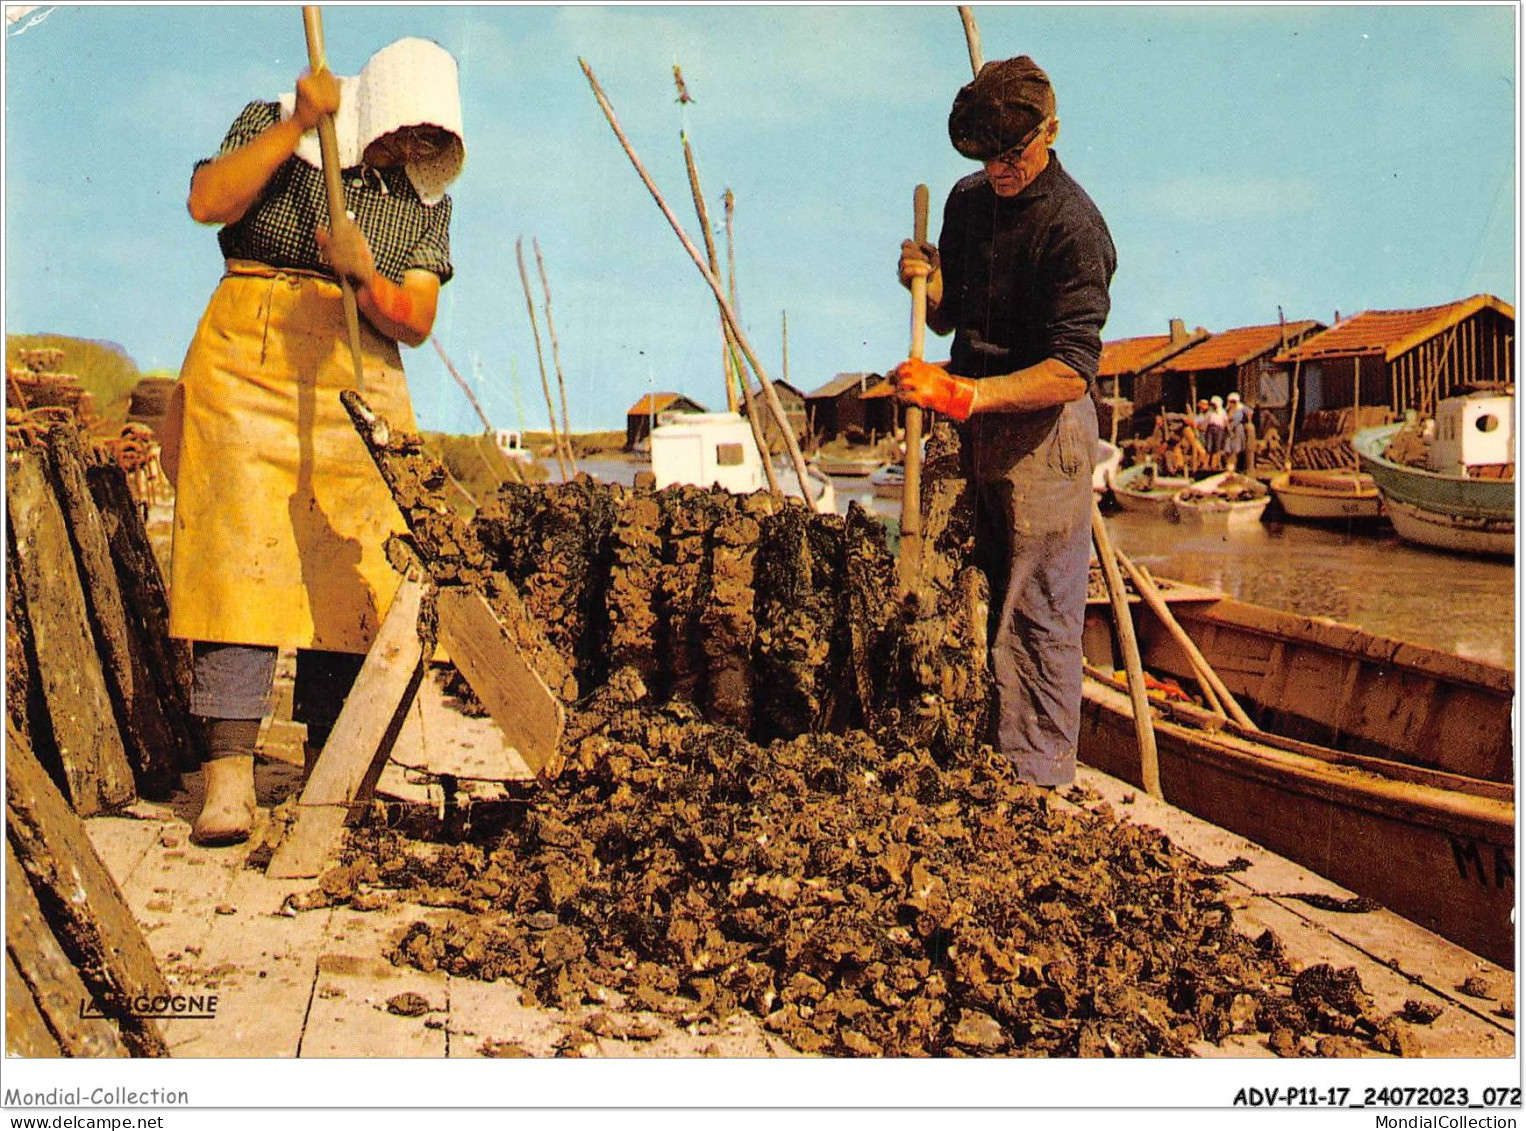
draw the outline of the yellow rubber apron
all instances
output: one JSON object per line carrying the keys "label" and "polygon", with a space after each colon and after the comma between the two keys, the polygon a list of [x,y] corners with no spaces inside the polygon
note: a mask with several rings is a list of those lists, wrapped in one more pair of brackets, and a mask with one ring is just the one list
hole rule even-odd
{"label": "yellow rubber apron", "polygon": [[[327,278],[233,260],[212,297],[182,366],[183,424],[179,443],[170,595],[172,635],[196,640],[365,653],[401,581],[383,557],[386,536],[404,529],[403,519],[337,396],[355,382],[339,286]],[[397,428],[416,430],[396,343],[377,333],[361,318],[366,402]]]}

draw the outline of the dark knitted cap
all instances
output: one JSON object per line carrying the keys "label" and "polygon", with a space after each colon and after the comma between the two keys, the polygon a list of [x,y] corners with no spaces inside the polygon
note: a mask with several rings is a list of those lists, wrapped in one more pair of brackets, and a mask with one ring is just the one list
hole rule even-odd
{"label": "dark knitted cap", "polygon": [[1055,113],[1054,95],[1048,76],[1029,56],[986,63],[971,83],[964,86],[955,98],[949,119],[949,134],[955,149],[968,158],[984,161],[997,157],[1019,143],[1044,120]]}

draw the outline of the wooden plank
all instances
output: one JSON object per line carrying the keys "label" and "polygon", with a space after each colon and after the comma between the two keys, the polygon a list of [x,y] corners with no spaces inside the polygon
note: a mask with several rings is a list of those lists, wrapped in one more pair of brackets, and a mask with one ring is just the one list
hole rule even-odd
{"label": "wooden plank", "polygon": [[162,821],[140,817],[102,816],[85,821],[85,830],[96,853],[126,895],[131,878],[148,860],[151,854],[158,856],[154,846],[159,845],[163,827]]}
{"label": "wooden plank", "polygon": [[5,1056],[31,1058],[57,1058],[63,1055],[60,1045],[49,1029],[33,998],[29,987],[22,978],[9,951],[5,954]]}
{"label": "wooden plank", "polygon": [[240,869],[224,897],[223,914],[218,914],[195,962],[186,964],[184,979],[199,986],[197,992],[217,994],[216,1018],[202,1021],[180,1020],[168,1023],[164,1029],[177,1057],[295,1057],[299,1050],[307,1010],[312,999],[318,959],[323,951],[333,908],[322,908],[291,915],[279,913],[294,885],[269,879],[258,870]]}
{"label": "wooden plank", "polygon": [[95,1013],[89,990],[57,941],[11,845],[7,841],[5,859],[6,949],[25,987],[23,993],[33,1002],[58,1046],[61,1055],[76,1057],[128,1056],[114,1024],[102,1017],[86,1015]]}
{"label": "wooden plank", "polygon": [[436,595],[440,640],[476,695],[480,698],[508,740],[531,770],[538,774],[556,755],[565,721],[565,711],[481,593],[472,588],[456,586],[441,588]]}
{"label": "wooden plank", "polygon": [[98,464],[85,469],[87,482],[100,514],[117,571],[125,612],[133,628],[133,635],[145,652],[147,666],[172,725],[175,761],[183,771],[196,771],[202,762],[202,738],[190,712],[191,678],[190,643],[171,639],[168,630],[168,600],[162,570],[122,469],[114,465]]}
{"label": "wooden plank", "polygon": [[25,595],[45,702],[72,806],[82,816],[127,805],[136,798],[133,778],[116,722],[95,642],[88,627],[86,602],[64,517],[45,473],[43,453],[35,448],[25,448],[8,455],[7,504],[16,554],[15,562]]}
{"label": "wooden plank", "polygon": [[[322,955],[318,959],[315,992],[308,1010],[299,1052],[301,1057],[444,1057],[447,1052],[446,1018],[450,1007],[449,976],[441,970],[427,974],[408,966],[395,966],[385,958],[393,940],[417,917],[417,908],[400,908],[394,911],[361,913],[346,909],[334,910]],[[418,995],[428,1004],[430,1011],[413,1017],[389,1012],[389,1000],[406,993]]]}
{"label": "wooden plank", "polygon": [[351,806],[374,781],[401,729],[423,674],[425,658],[419,631],[419,616],[427,586],[424,582],[409,577],[401,584],[325,747],[301,795],[297,821],[277,849],[266,872],[275,879],[317,876],[336,853]]}
{"label": "wooden plank", "polygon": [[144,994],[156,996],[167,992],[168,986],[119,889],[93,849],[84,828],[9,720],[7,724],[6,777],[7,833],[19,861],[51,923],[54,932],[95,999],[118,1021],[124,1042],[135,1055],[163,1055],[166,1047],[153,1021],[131,1018],[133,1000]]}
{"label": "wooden plank", "polygon": [[143,795],[160,799],[168,797],[179,777],[173,756],[177,740],[160,696],[160,690],[150,674],[144,648],[129,624],[103,521],[86,481],[83,454],[73,425],[51,428],[47,434],[48,470],[67,522],[108,689],[129,764],[133,767],[137,788]]}
{"label": "wooden plank", "polygon": [[566,1029],[567,1015],[550,1009],[525,1007],[521,1002],[522,988],[505,978],[489,983],[466,978],[451,977],[449,981],[450,1011],[448,1022],[448,1055],[453,1058],[481,1058],[488,1043],[513,1043],[537,1058],[556,1056],[556,1044]]}

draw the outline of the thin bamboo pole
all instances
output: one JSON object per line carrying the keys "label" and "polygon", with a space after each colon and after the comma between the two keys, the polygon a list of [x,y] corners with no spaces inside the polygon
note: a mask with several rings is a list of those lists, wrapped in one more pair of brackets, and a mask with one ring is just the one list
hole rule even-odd
{"label": "thin bamboo pole", "polygon": [[[737,412],[737,393],[732,383],[733,377],[741,388],[743,405],[757,449],[762,460],[770,492],[777,498],[782,495],[773,466],[759,413],[738,357],[725,314],[720,311],[721,333],[725,358],[726,392],[729,412]],[[691,146],[685,132],[680,131],[692,197],[703,233],[708,264],[712,273],[719,276],[718,256]]]}
{"label": "thin bamboo pole", "polygon": [[719,280],[708,266],[657,188],[622,129],[612,106],[586,61],[579,58],[580,65],[607,120],[641,179],[688,254],[712,290],[726,317],[735,339],[756,376],[785,441],[806,505],[815,511],[816,505],[811,499],[810,482],[804,459],[775,390],[743,329],[733,307],[724,294]]}
{"label": "thin bamboo pole", "polygon": [[[777,479],[766,437],[766,429],[756,408],[756,401],[742,356],[729,324],[723,316],[723,328],[730,352],[731,366],[741,391],[744,403],[749,407],[749,418],[758,417],[754,433],[759,450],[765,461],[765,473],[772,491],[777,489]],[[727,247],[728,271],[728,297],[733,311],[739,312],[734,233],[735,195],[728,187],[723,194],[723,208]],[[719,267],[713,267],[715,274],[719,279]]]}
{"label": "thin bamboo pole", "polygon": [[1284,470],[1291,471],[1293,464],[1293,453],[1301,386],[1300,380],[1301,356],[1295,360],[1292,378],[1292,385],[1286,451],[1284,466]]}
{"label": "thin bamboo pole", "polygon": [[482,424],[485,432],[492,433],[494,429],[477,398],[466,381],[456,368],[436,336],[431,334],[430,341],[449,373],[462,389],[475,413]]}
{"label": "thin bamboo pole", "polygon": [[[696,164],[686,130],[680,130],[680,136],[691,192],[700,224],[708,262],[712,272],[718,273],[719,267],[713,232],[699,181]],[[728,337],[725,317],[720,315],[720,326],[723,349],[723,380],[728,411],[737,412],[739,407],[737,392],[734,383],[733,352]],[[675,65],[675,81],[682,82]]]}
{"label": "thin bamboo pole", "polygon": [[542,386],[548,411],[549,424],[553,442],[553,446],[562,482],[568,481],[569,477],[559,437],[556,416],[548,379],[530,285],[522,253],[522,237],[516,241],[516,257],[525,297],[527,310],[532,330]]}
{"label": "thin bamboo pole", "polygon": [[782,360],[782,382],[789,384],[789,351],[788,332],[787,311],[781,309]]}
{"label": "thin bamboo pole", "polygon": [[[898,562],[902,591],[910,592],[919,573],[922,546],[921,490],[923,412],[920,406],[908,404],[905,410],[905,449],[900,521],[900,550]],[[911,318],[909,358],[921,361],[924,352],[927,302],[927,281],[924,276],[911,279]],[[914,240],[920,246],[926,242],[929,198],[927,186],[919,183],[914,190]]]}
{"label": "thin bamboo pole", "polygon": [[562,418],[561,439],[570,472],[575,476],[578,471],[571,441],[570,425],[563,372],[560,360],[559,343],[554,324],[549,283],[541,251],[537,239],[532,238],[532,245],[544,293],[544,308],[548,332],[551,342],[554,368],[556,375]]}

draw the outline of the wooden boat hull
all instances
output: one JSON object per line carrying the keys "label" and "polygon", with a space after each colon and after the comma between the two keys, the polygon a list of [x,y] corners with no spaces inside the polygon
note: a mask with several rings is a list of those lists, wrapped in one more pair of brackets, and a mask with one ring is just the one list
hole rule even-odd
{"label": "wooden boat hull", "polygon": [[1154,515],[1163,518],[1169,517],[1176,493],[1191,484],[1192,480],[1184,477],[1172,477],[1156,476],[1155,485],[1147,490],[1138,488],[1144,467],[1137,465],[1121,471],[1109,470],[1104,473],[1116,504],[1121,510]]}
{"label": "wooden boat hull", "polygon": [[1354,521],[1379,519],[1383,513],[1382,497],[1370,477],[1357,477],[1353,475],[1334,475],[1316,482],[1302,482],[1285,472],[1272,477],[1269,486],[1284,513],[1290,518],[1311,521]]}
{"label": "wooden boat hull", "polygon": [[1204,502],[1184,500],[1180,494],[1173,501],[1170,513],[1176,521],[1189,524],[1220,525],[1227,527],[1251,526],[1259,523],[1264,512],[1270,502],[1270,496],[1241,502],[1229,502],[1211,499]]}
{"label": "wooden boat hull", "polygon": [[852,457],[831,457],[818,455],[814,462],[816,467],[829,476],[853,478],[870,476],[883,465],[883,461],[877,457],[856,458]]}
{"label": "wooden boat hull", "polygon": [[[1297,861],[1495,962],[1514,965],[1514,932],[1513,671],[1392,640],[1325,619],[1299,616],[1180,587],[1184,597],[1171,603],[1176,617],[1262,731],[1245,731],[1194,705],[1160,705],[1155,715],[1162,788],[1168,801]],[[1085,685],[1080,757],[1105,771],[1138,783],[1138,750],[1126,688],[1089,675]],[[1191,663],[1164,627],[1136,604],[1137,635],[1147,669],[1193,687]],[[1104,671],[1117,671],[1105,605],[1088,608],[1086,650],[1089,661]]]}
{"label": "wooden boat hull", "polygon": [[1372,475],[1384,498],[1394,528],[1401,538],[1431,547],[1460,552],[1507,556],[1514,554],[1514,485],[1511,479],[1475,479],[1458,475],[1444,475],[1395,463],[1384,456],[1390,441],[1404,424],[1362,430],[1352,441],[1364,471]]}
{"label": "wooden boat hull", "polygon": [[1513,519],[1501,520],[1445,514],[1425,509],[1392,497],[1387,504],[1389,516],[1396,533],[1407,541],[1426,546],[1455,552],[1496,556],[1513,556],[1515,551],[1515,524]]}
{"label": "wooden boat hull", "polygon": [[[1162,792],[1169,802],[1281,854],[1502,966],[1514,966],[1514,806],[1506,800],[1457,796],[1445,790],[1401,783],[1260,745],[1231,734],[1213,735],[1158,717],[1155,728]],[[1127,694],[1090,678],[1085,683],[1080,744],[1082,761],[1139,785],[1138,750]]]}

